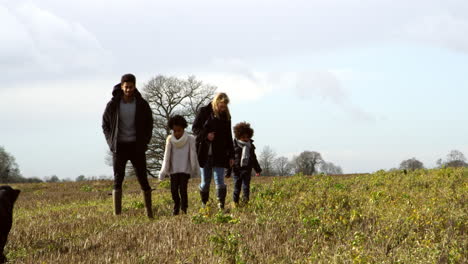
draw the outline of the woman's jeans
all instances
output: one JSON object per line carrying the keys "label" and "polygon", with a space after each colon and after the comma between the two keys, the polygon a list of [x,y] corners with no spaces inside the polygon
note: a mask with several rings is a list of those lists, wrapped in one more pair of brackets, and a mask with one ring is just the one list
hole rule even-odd
{"label": "woman's jeans", "polygon": [[224,178],[225,168],[221,167],[212,167],[213,161],[212,157],[209,157],[207,162],[203,168],[201,168],[201,182],[199,187],[201,192],[208,193],[209,193],[210,186],[212,177],[213,177],[216,185],[216,190],[222,189],[226,189],[226,186],[224,182]]}

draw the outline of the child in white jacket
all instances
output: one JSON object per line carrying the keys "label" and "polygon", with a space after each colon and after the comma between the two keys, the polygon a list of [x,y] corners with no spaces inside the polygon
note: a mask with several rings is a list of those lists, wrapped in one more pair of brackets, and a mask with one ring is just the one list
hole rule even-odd
{"label": "child in white jacket", "polygon": [[200,176],[200,169],[197,157],[196,148],[195,137],[184,131],[188,124],[185,118],[179,115],[172,116],[167,124],[172,131],[172,134],[167,137],[163,162],[159,177],[162,181],[166,176],[170,176],[171,190],[172,196],[174,203],[173,215],[178,215],[181,209],[183,213],[187,213],[188,203],[187,189],[188,181],[191,175],[198,177]]}

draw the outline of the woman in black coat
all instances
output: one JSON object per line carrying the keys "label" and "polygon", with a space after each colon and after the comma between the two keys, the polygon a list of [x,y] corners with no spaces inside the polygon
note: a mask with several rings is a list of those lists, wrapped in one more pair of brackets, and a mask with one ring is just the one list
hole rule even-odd
{"label": "woman in black coat", "polygon": [[226,194],[227,192],[224,182],[224,173],[226,168],[232,167],[234,160],[234,153],[231,126],[231,116],[228,108],[229,100],[228,96],[224,93],[218,93],[210,104],[201,108],[195,119],[192,129],[194,134],[196,135],[197,153],[200,166],[202,168],[200,188],[200,194],[203,205],[205,206],[209,198],[209,190],[212,176],[214,178],[217,192],[218,204],[220,210],[224,208]]}

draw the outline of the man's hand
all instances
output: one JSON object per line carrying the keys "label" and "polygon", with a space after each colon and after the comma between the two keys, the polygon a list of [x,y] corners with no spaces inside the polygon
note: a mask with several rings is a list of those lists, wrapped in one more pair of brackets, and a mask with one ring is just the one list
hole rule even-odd
{"label": "man's hand", "polygon": [[229,163],[231,168],[232,166],[233,168],[234,163],[234,159],[230,159]]}
{"label": "man's hand", "polygon": [[209,141],[213,141],[215,137],[215,132],[210,132],[209,134],[208,132],[207,138]]}

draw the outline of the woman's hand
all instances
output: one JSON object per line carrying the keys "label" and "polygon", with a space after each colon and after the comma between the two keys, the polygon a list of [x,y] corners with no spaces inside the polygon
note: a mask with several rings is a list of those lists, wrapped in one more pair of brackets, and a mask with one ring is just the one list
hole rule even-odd
{"label": "woman's hand", "polygon": [[209,141],[213,141],[215,137],[215,132],[210,132],[209,134],[208,132],[207,138]]}

